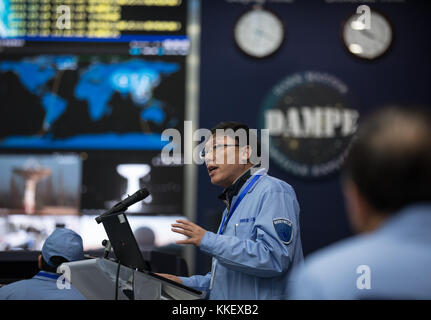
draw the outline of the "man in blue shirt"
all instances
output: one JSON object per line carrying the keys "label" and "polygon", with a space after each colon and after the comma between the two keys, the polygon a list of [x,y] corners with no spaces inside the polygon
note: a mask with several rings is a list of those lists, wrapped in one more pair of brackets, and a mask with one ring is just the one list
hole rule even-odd
{"label": "man in blue shirt", "polygon": [[59,274],[56,273],[57,267],[64,262],[78,261],[83,259],[83,247],[81,237],[73,231],[65,228],[57,228],[46,240],[42,248],[41,254],[38,258],[38,266],[41,271],[36,274],[33,278],[15,282],[0,288],[0,300],[84,300],[85,298],[77,289],[70,284],[66,284]]}
{"label": "man in blue shirt", "polygon": [[[204,275],[197,275],[189,277],[164,276],[196,289],[208,292],[209,299],[285,299],[289,285],[288,272],[291,267],[301,263],[303,259],[299,221],[299,206],[293,188],[285,182],[268,175],[265,168],[258,170],[250,160],[253,152],[259,153],[259,147],[251,147],[252,133],[246,125],[234,122],[224,122],[214,128],[204,150],[205,163],[212,183],[226,188],[219,197],[227,206],[223,214],[221,224],[217,232],[210,232],[189,221],[179,220],[173,226],[172,231],[185,235],[188,239],[176,242],[182,244],[192,244],[199,247],[201,251],[213,257],[211,271]],[[239,129],[244,131],[249,139],[244,143],[235,135]]]}
{"label": "man in blue shirt", "polygon": [[431,299],[431,114],[429,110],[390,108],[380,111],[365,121],[358,131],[356,139],[352,144],[345,168],[343,187],[350,220],[353,226],[361,235],[345,240],[320,251],[307,258],[303,268],[296,269],[293,273],[297,281],[290,289],[290,298],[295,299]]}

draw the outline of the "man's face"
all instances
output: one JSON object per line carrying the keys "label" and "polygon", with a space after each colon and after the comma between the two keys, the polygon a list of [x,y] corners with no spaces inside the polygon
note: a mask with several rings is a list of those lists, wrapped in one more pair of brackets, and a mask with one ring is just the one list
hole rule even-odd
{"label": "man's face", "polygon": [[244,147],[240,148],[234,138],[229,136],[218,136],[212,135],[205,146],[205,161],[212,184],[218,185],[224,187],[230,186],[244,171],[249,166],[247,163],[247,156],[244,152]]}

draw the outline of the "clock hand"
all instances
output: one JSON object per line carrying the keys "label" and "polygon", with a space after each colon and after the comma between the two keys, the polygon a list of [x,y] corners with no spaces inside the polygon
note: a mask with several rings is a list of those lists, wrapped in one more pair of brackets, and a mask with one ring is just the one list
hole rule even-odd
{"label": "clock hand", "polygon": [[375,40],[376,40],[376,39],[372,33],[365,29],[359,31],[364,34],[364,35],[370,39]]}
{"label": "clock hand", "polygon": [[266,31],[260,29],[256,29],[256,35],[260,36],[260,37],[269,41],[273,41],[273,37],[269,36],[269,34],[265,32]]}

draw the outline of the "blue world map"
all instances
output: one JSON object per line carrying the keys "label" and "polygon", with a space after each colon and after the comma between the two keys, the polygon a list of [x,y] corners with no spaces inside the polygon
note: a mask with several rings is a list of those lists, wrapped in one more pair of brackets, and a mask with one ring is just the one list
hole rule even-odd
{"label": "blue world map", "polygon": [[[79,78],[73,90],[74,98],[87,103],[90,120],[96,122],[113,112],[110,101],[115,92],[125,99],[130,97],[134,106],[139,109],[141,120],[162,124],[166,119],[166,115],[162,107],[163,102],[153,97],[154,89],[158,87],[164,78],[179,71],[180,67],[178,63],[145,61],[137,58],[121,61],[102,62],[97,59],[91,62],[84,68],[79,68],[79,57],[72,55],[39,55],[31,57],[26,57],[20,60],[0,61],[0,72],[13,72],[19,79],[24,88],[38,97],[45,112],[42,128],[45,132],[49,132],[54,123],[70,108],[69,102],[58,94],[59,78],[59,73],[68,70],[78,70]],[[0,148],[48,148],[67,149],[84,148],[145,149],[160,150],[166,142],[162,141],[160,133],[151,133],[133,132],[127,133],[105,132],[96,134],[80,134],[65,138],[55,139],[49,134],[42,136],[22,136],[16,135],[7,137],[0,141]]]}

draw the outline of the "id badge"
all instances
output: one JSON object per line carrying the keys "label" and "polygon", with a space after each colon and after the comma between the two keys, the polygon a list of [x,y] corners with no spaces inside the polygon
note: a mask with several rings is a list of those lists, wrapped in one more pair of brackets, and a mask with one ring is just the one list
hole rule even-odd
{"label": "id badge", "polygon": [[217,261],[216,259],[213,259],[211,271],[211,278],[210,283],[209,290],[212,290],[213,286],[213,285],[215,274],[216,269]]}

